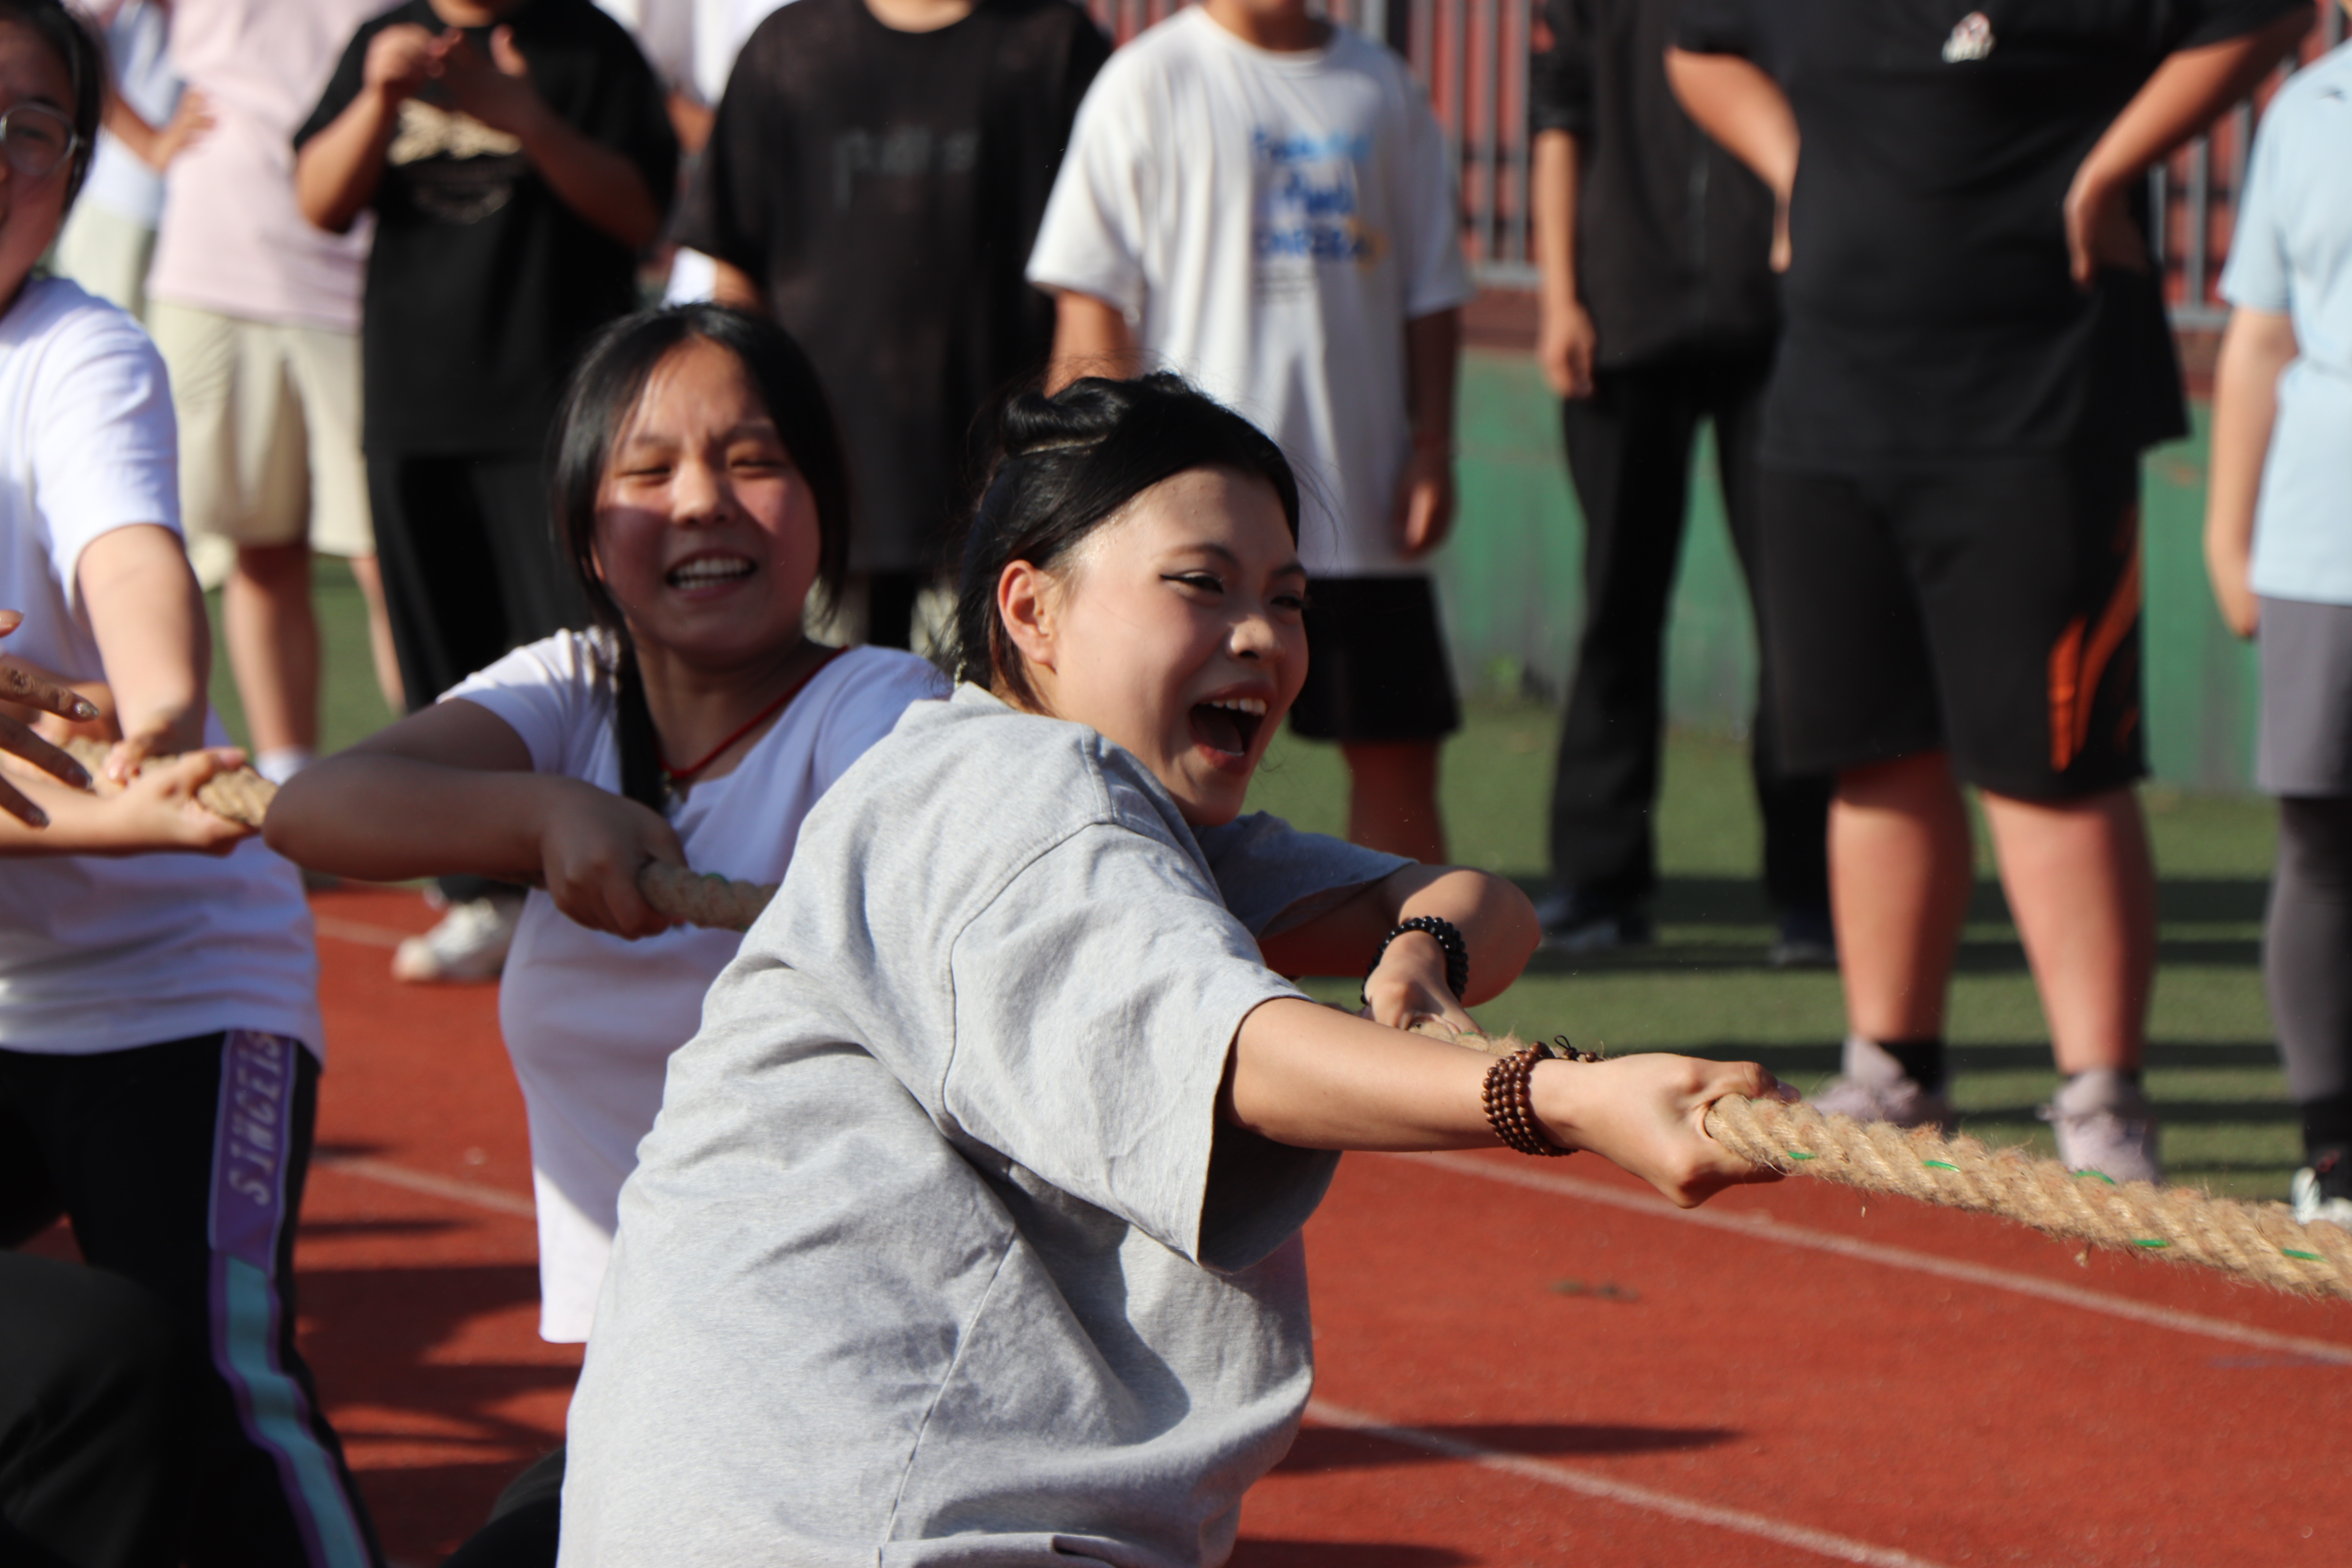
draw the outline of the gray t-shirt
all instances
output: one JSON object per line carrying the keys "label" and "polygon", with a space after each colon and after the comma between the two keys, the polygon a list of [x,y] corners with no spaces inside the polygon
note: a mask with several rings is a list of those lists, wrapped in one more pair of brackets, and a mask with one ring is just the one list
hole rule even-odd
{"label": "gray t-shirt", "polygon": [[1218,1121],[1215,1104],[1236,1028],[1257,1005],[1300,993],[1263,966],[1255,938],[1294,926],[1406,863],[1256,816],[1195,836],[1142,763],[1088,728],[1018,713],[970,686],[946,702],[918,702],[809,815],[782,890],[706,999],[701,1032],[672,1058],[663,1109],[620,1201],[620,1230],[572,1412],[561,1561],[569,1568],[661,1564],[1213,1565],[1231,1551],[1242,1494],[1286,1448],[1309,1392],[1311,1363],[1300,1227],[1326,1190],[1337,1156],[1282,1146]]}

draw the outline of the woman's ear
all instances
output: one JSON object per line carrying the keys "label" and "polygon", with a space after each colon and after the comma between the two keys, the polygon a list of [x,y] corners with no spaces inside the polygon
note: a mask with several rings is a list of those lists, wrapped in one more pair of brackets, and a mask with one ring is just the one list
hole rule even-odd
{"label": "woman's ear", "polygon": [[999,618],[1025,665],[1033,671],[1055,668],[1057,629],[1054,612],[1056,584],[1051,575],[1030,562],[1017,560],[1007,564],[1000,577],[996,594]]}

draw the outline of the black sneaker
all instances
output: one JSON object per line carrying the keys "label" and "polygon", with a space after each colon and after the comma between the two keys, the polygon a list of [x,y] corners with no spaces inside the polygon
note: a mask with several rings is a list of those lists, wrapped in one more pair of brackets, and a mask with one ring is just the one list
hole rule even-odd
{"label": "black sneaker", "polygon": [[1774,968],[1836,969],[1838,961],[1835,933],[1828,910],[1791,910],[1782,911],[1778,918],[1776,937],[1768,952],[1768,963]]}
{"label": "black sneaker", "polygon": [[1647,908],[1639,903],[1604,903],[1571,889],[1557,890],[1538,902],[1536,909],[1543,931],[1543,948],[1556,952],[1588,953],[1653,944],[1655,928]]}

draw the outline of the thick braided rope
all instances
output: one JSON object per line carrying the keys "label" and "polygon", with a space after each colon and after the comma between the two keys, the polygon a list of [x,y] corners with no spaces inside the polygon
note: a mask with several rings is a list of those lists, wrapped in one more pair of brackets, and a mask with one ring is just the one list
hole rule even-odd
{"label": "thick braided rope", "polygon": [[[2291,1291],[2352,1298],[2352,1232],[2332,1225],[2300,1226],[2284,1205],[2217,1198],[2194,1188],[2114,1183],[2017,1149],[1991,1150],[1974,1139],[1825,1115],[1810,1105],[1729,1097],[1707,1107],[1705,1129],[1717,1142],[1757,1164],[1930,1203],[2000,1215],[2071,1240],[2213,1268]],[[1486,1040],[1448,1036],[1500,1055],[1524,1048],[1509,1035]]]}
{"label": "thick braided rope", "polygon": [[[758,885],[651,861],[638,872],[638,888],[649,905],[668,919],[691,925],[737,931],[747,931],[774,895],[775,885]],[[278,787],[247,766],[207,780],[197,791],[197,801],[214,814],[258,831]],[[96,775],[110,749],[102,743],[75,739],[65,748]]]}

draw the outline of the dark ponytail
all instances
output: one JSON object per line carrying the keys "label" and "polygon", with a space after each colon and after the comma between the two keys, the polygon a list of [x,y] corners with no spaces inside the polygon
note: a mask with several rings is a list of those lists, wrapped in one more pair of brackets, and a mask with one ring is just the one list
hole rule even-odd
{"label": "dark ponytail", "polygon": [[1019,654],[1005,631],[997,609],[996,588],[1006,566],[1019,560],[1049,571],[1139,493],[1164,479],[1195,468],[1223,467],[1262,478],[1275,489],[1294,541],[1299,527],[1299,492],[1291,468],[1275,443],[1247,421],[1167,373],[1133,380],[1080,379],[1050,397],[1034,392],[1014,397],[1004,412],[999,453],[967,532],[961,557],[955,631],[949,666],[954,676],[1034,706],[1034,699]]}
{"label": "dark ponytail", "polygon": [[832,414],[814,368],[795,341],[773,321],[715,304],[697,303],[638,312],[608,325],[593,339],[571,376],[551,437],[551,514],[558,550],[570,563],[604,641],[624,795],[659,812],[667,804],[667,784],[636,654],[625,618],[598,574],[594,556],[596,503],[621,430],[656,367],[670,352],[692,341],[709,342],[730,352],[741,364],[814,501],[820,535],[817,596],[822,606],[836,600],[845,571],[849,539],[849,491],[846,466]]}
{"label": "dark ponytail", "polygon": [[69,111],[77,140],[73,152],[65,206],[68,212],[82,187],[94,157],[102,120],[109,71],[104,44],[81,15],[57,0],[0,0],[0,22],[16,22],[36,34],[58,57],[68,74],[72,93]]}

